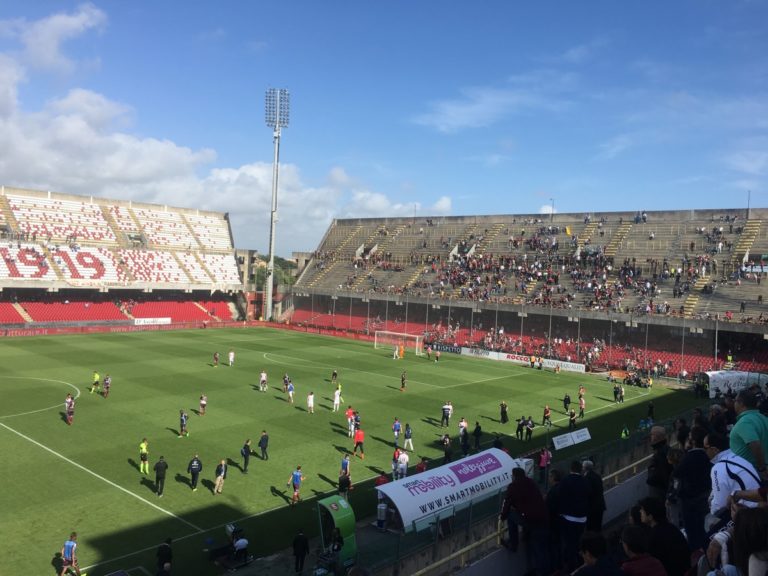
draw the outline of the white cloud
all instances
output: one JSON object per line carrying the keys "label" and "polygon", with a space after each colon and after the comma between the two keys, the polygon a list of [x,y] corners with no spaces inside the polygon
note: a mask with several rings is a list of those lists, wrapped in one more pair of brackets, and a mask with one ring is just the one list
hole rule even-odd
{"label": "white cloud", "polygon": [[576,76],[572,74],[561,74],[544,70],[530,74],[513,76],[508,79],[507,85],[500,87],[482,86],[461,89],[459,98],[434,101],[428,104],[429,111],[416,116],[412,120],[415,124],[431,127],[443,133],[451,133],[468,128],[480,128],[490,126],[511,115],[534,109],[556,111],[561,109],[568,104],[562,93],[572,90],[576,82]]}
{"label": "white cloud", "polygon": [[758,150],[750,149],[733,152],[724,159],[726,164],[730,169],[750,175],[757,176],[768,173],[768,149]]}
{"label": "white cloud", "polygon": [[75,13],[59,13],[31,23],[18,24],[20,39],[24,47],[23,54],[23,61],[27,66],[61,72],[71,72],[74,67],[74,62],[61,53],[60,49],[63,42],[79,36],[92,29],[103,29],[107,22],[107,17],[105,13],[90,3],[86,3],[79,6]]}
{"label": "white cloud", "polygon": [[[107,16],[87,3],[72,14],[59,14],[31,23],[24,21],[0,21],[0,34],[17,39],[25,49],[15,56],[0,52],[0,168],[4,185],[225,212],[229,212],[236,247],[266,250],[268,246],[272,188],[272,163],[255,161],[238,167],[208,168],[216,158],[216,151],[206,148],[195,150],[172,141],[130,134],[132,117],[140,112],[89,89],[75,88],[48,102],[39,110],[25,111],[18,101],[18,87],[34,64],[45,72],[48,67],[62,65],[71,69],[80,65],[61,54],[64,42],[103,26]],[[276,251],[287,258],[295,250],[314,250],[334,217],[413,215],[413,205],[391,201],[386,195],[369,190],[339,165],[330,168],[322,186],[316,187],[303,183],[299,166],[282,163],[280,169]],[[444,197],[428,210],[430,214],[448,214],[451,207],[450,198]]]}
{"label": "white cloud", "polygon": [[545,204],[540,206],[539,211],[540,214],[550,214],[557,213],[557,209],[553,209],[553,207],[551,203],[549,204]]}

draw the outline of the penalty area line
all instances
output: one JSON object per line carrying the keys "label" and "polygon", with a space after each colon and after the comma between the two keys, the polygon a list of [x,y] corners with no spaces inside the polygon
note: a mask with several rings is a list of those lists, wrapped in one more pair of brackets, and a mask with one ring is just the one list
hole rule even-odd
{"label": "penalty area line", "polygon": [[158,511],[183,523],[197,531],[199,533],[204,530],[190,522],[163,508],[119,485],[80,464],[70,459],[28,436],[14,429],[0,421],[0,426],[43,449],[53,455],[61,459],[117,489],[150,506]]}

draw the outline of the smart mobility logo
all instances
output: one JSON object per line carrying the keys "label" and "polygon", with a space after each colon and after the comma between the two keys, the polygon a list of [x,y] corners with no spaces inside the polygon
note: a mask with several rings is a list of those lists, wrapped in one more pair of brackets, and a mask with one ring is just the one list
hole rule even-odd
{"label": "smart mobility logo", "polygon": [[457,477],[461,484],[472,481],[489,472],[502,468],[502,464],[494,455],[484,454],[473,458],[465,460],[460,464],[454,465],[449,467]]}

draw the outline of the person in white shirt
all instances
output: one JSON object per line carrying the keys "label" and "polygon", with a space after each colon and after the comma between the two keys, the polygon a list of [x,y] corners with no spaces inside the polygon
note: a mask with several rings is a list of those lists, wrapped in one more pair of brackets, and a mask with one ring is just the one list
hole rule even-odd
{"label": "person in white shirt", "polygon": [[332,411],[334,412],[338,412],[340,408],[340,404],[341,390],[337,388],[334,392],[333,399],[333,406]]}
{"label": "person in white shirt", "polygon": [[314,412],[314,392],[310,392],[308,396],[307,397],[307,410],[309,414],[313,414]]}
{"label": "person in white shirt", "polygon": [[[732,452],[729,448],[728,440],[723,434],[711,433],[704,438],[704,448],[713,465],[710,473],[711,479],[710,514],[714,515],[728,507],[728,499],[735,491],[754,490],[760,488],[760,480],[757,471],[750,462]],[[738,503],[748,507],[756,507],[757,503],[744,500]]]}
{"label": "person in white shirt", "polygon": [[397,462],[397,476],[399,480],[407,476],[407,472],[409,461],[409,456],[407,452],[403,450],[399,454]]}
{"label": "person in white shirt", "polygon": [[267,390],[267,375],[266,371],[263,370],[260,374],[259,389],[259,391],[266,392]]}
{"label": "person in white shirt", "polygon": [[228,354],[228,359],[229,365],[230,367],[234,365],[235,358],[235,354],[234,350],[230,350]]}

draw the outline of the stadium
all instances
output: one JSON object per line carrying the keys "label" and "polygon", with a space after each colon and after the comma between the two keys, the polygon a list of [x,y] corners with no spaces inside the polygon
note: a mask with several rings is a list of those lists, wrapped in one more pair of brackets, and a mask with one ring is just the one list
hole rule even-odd
{"label": "stadium", "polygon": [[[679,417],[691,422],[713,402],[730,412],[735,394],[753,387],[764,394],[768,364],[766,286],[768,208],[570,214],[334,219],[314,251],[294,254],[296,270],[292,284],[276,284],[273,308],[265,309],[264,286],[254,284],[254,252],[237,249],[227,213],[5,187],[0,192],[2,384],[6,401],[0,419],[8,478],[15,484],[2,540],[15,550],[37,541],[34,557],[19,555],[3,565],[8,574],[61,570],[54,543],[71,530],[81,534],[79,561],[89,575],[154,573],[157,547],[172,539],[176,574],[293,574],[292,542],[300,529],[312,540],[308,561],[318,573],[445,574],[496,554],[508,530],[496,521],[514,468],[522,467],[543,492],[551,488],[546,472],[567,469],[572,461],[590,460],[606,485],[605,526],[621,518],[646,485],[651,426],[664,427],[673,445]],[[479,487],[422,504],[404,504],[398,488],[418,494],[421,478],[437,478],[458,466],[473,467],[478,459],[498,465],[493,480],[472,480]],[[415,449],[400,476],[392,463],[400,429],[392,438],[394,418],[413,425]],[[346,407],[356,409],[368,438],[364,460],[347,433]],[[150,467],[162,456],[169,464],[166,491],[140,466],[147,442]],[[352,452],[353,490],[340,497],[339,461]],[[201,490],[191,490],[187,462],[198,454],[203,463]],[[303,469],[301,500],[294,507],[285,478]],[[564,395],[578,396],[586,398],[579,420],[560,407]],[[214,481],[218,461],[230,469],[223,490]],[[452,407],[447,429],[438,417],[447,401]],[[232,548],[243,534],[250,541],[246,554]],[[269,459],[255,446],[269,432]],[[296,385],[296,403],[285,395],[285,379]],[[546,404],[554,410],[549,426],[539,419]],[[177,424],[179,412],[190,413],[189,430]],[[71,419],[63,401],[68,393],[75,399]],[[551,449],[552,461],[539,466],[542,449]],[[525,571],[516,554],[503,562]],[[241,448],[245,439],[253,441],[246,460]],[[309,393],[317,397],[317,410],[304,401]],[[532,413],[529,437],[523,440],[523,427]],[[344,529],[338,553],[334,528]],[[268,386],[258,383],[260,372],[268,374]],[[103,378],[110,377],[111,393],[105,394]]]}

